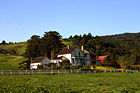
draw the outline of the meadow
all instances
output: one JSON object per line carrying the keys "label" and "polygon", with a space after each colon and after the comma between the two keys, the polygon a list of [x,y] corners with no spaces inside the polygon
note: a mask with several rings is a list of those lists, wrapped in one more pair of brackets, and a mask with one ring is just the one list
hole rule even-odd
{"label": "meadow", "polygon": [[139,72],[129,73],[124,72],[122,73],[93,73],[75,74],[69,74],[51,75],[11,75],[13,76],[5,75],[1,75],[0,78],[0,92],[2,92],[9,93],[7,92],[14,93],[31,93],[29,92],[36,93],[77,93],[135,93],[140,93],[140,74]]}
{"label": "meadow", "polygon": [[19,65],[20,67],[19,63],[21,63],[26,60],[23,56],[16,56],[8,54],[4,55],[5,54],[0,54],[0,70],[15,70],[19,69]]}

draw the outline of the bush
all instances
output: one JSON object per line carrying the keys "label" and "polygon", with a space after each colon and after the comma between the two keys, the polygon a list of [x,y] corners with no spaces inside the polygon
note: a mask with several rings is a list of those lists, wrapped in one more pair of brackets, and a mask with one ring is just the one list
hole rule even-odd
{"label": "bush", "polygon": [[38,65],[37,68],[40,69],[45,67],[42,65]]}
{"label": "bush", "polygon": [[77,65],[72,67],[74,68],[72,69],[76,69],[83,68],[83,66],[81,65]]}
{"label": "bush", "polygon": [[56,63],[51,63],[51,69],[55,69],[57,67]]}
{"label": "bush", "polygon": [[126,69],[135,70],[140,70],[140,67],[136,66],[127,66]]}
{"label": "bush", "polygon": [[53,63],[48,63],[47,66],[50,67],[51,67],[51,64]]}
{"label": "bush", "polygon": [[66,64],[64,65],[63,65],[61,69],[70,69],[70,65]]}
{"label": "bush", "polygon": [[118,68],[121,68],[119,64],[115,63],[101,63],[101,66],[106,66]]}

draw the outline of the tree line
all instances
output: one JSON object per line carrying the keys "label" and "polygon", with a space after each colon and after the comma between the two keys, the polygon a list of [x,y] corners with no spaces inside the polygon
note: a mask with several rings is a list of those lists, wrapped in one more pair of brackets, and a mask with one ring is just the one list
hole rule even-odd
{"label": "tree line", "polygon": [[140,33],[129,33],[119,34],[108,36],[92,36],[91,33],[86,34],[88,35],[84,34],[83,36],[81,35],[77,35],[71,36],[67,39],[71,42],[73,42],[74,45],[78,45],[79,46],[84,45],[84,46],[93,56],[97,56],[108,55],[112,61],[116,61],[117,62],[121,65],[125,65],[127,66],[132,65],[136,65],[140,64]]}

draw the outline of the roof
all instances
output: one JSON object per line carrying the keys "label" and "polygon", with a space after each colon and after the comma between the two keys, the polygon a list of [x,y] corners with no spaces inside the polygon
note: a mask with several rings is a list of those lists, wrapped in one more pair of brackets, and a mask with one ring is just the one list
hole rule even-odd
{"label": "roof", "polygon": [[87,54],[89,54],[89,51],[85,50],[83,52]]}
{"label": "roof", "polygon": [[79,48],[75,46],[72,47],[68,48],[70,49],[66,48],[63,48],[57,55],[63,54],[67,54],[72,53],[75,48]]}
{"label": "roof", "polygon": [[33,63],[39,63],[43,61],[46,57],[39,57],[35,58],[32,62]]}
{"label": "roof", "polygon": [[60,56],[62,57],[58,57],[55,59],[52,60],[67,60],[69,59],[64,56]]}
{"label": "roof", "polygon": [[100,60],[103,64],[104,59],[108,56],[97,56],[96,60]]}

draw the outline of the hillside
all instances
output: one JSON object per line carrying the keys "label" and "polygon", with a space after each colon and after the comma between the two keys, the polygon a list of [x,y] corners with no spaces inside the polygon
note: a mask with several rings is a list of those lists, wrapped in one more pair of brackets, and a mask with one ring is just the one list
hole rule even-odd
{"label": "hillside", "polygon": [[125,42],[129,41],[138,42],[140,41],[140,33],[124,33],[122,34],[111,35],[103,36],[99,36],[102,38],[106,40],[113,41],[115,40],[117,42],[124,41]]}
{"label": "hillside", "polygon": [[18,55],[23,55],[25,52],[25,50],[27,46],[27,42],[22,42],[13,44],[0,45],[0,49],[3,49],[7,51],[9,53],[7,54]]}
{"label": "hillside", "polygon": [[8,55],[0,54],[0,70],[15,70],[19,69],[19,63],[20,63],[26,60],[23,56],[17,56],[6,54]]}

